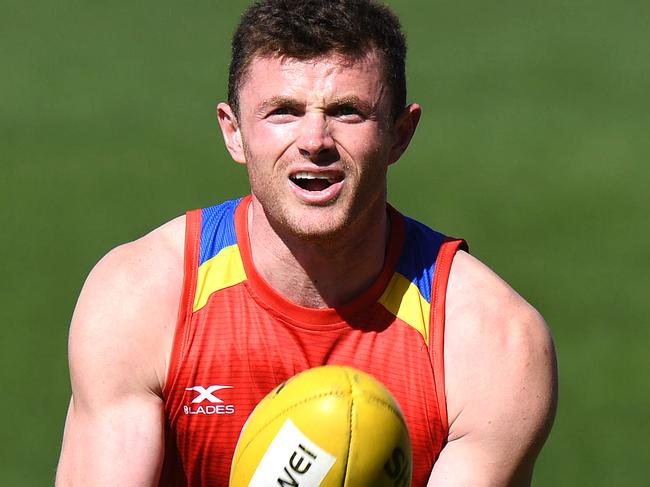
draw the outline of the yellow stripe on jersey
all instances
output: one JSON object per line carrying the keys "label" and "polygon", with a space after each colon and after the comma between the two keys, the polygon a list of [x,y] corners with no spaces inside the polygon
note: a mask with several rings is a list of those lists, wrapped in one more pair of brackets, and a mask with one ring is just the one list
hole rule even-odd
{"label": "yellow stripe on jersey", "polygon": [[395,272],[386,289],[378,301],[381,304],[390,312],[401,320],[417,330],[422,336],[426,344],[428,344],[428,325],[430,309],[430,304],[420,293],[417,286],[400,274]]}
{"label": "yellow stripe on jersey", "polygon": [[215,256],[204,262],[198,269],[197,284],[193,307],[193,313],[202,308],[207,302],[211,294],[222,289],[235,285],[247,279],[237,244],[222,248]]}

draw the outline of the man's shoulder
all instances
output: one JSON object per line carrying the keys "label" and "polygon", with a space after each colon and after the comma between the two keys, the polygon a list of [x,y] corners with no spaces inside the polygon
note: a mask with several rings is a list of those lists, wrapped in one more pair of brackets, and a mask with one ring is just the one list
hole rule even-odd
{"label": "man's shoulder", "polygon": [[84,285],[86,291],[99,281],[104,289],[108,286],[112,288],[117,292],[129,288],[137,288],[139,292],[159,292],[168,286],[173,285],[175,276],[182,271],[185,225],[185,216],[181,216],[162,225],[143,236],[135,240],[116,246],[100,259],[91,271]]}
{"label": "man's shoulder", "polygon": [[102,295],[110,294],[114,299],[119,297],[123,308],[130,303],[140,307],[150,301],[158,303],[177,296],[182,284],[183,270],[185,223],[185,216],[180,216],[162,225],[140,238],[116,247],[106,254],[93,268],[84,286],[84,292],[93,294],[99,286]]}
{"label": "man's shoulder", "polygon": [[485,356],[490,356],[491,351],[505,352],[507,348],[513,347],[512,356],[514,361],[523,354],[518,352],[528,347],[543,348],[552,348],[550,333],[541,314],[506,282],[478,259],[461,250],[457,252],[453,262],[449,279],[446,312],[447,321],[446,338],[450,346],[472,350]]}
{"label": "man's shoulder", "polygon": [[536,327],[544,321],[534,308],[499,276],[487,266],[475,257],[461,250],[457,254],[454,259],[449,280],[449,292],[448,313],[453,317],[463,317],[462,323],[474,323],[486,325],[503,323],[512,319],[521,318],[534,322]]}
{"label": "man's shoulder", "polygon": [[130,370],[141,366],[144,374],[154,373],[139,379],[157,390],[161,387],[165,373],[166,358],[172,342],[183,279],[183,269],[185,217],[179,217],[161,226],[137,240],[118,246],[106,254],[95,266],[84,283],[72,320],[70,336],[70,354],[73,376],[75,380],[75,363],[83,364],[85,375],[93,376],[87,372],[91,365],[115,361]]}

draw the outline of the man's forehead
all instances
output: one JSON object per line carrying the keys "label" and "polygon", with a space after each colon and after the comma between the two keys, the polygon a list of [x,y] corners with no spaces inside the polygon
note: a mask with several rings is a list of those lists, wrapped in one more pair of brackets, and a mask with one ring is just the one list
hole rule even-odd
{"label": "man's forehead", "polygon": [[326,66],[335,66],[342,70],[359,70],[381,72],[383,65],[381,58],[375,50],[368,50],[355,53],[347,53],[331,52],[316,56],[307,58],[295,57],[279,54],[257,54],[252,57],[244,75],[244,84],[252,66],[263,66],[265,70],[274,65],[280,69],[287,69],[298,68],[305,65],[313,67]]}

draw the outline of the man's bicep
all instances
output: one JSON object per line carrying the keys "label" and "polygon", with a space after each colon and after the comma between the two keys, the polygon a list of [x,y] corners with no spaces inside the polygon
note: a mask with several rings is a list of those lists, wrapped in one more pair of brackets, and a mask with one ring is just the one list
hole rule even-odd
{"label": "man's bicep", "polygon": [[73,396],[67,416],[61,456],[57,473],[57,486],[93,485],[98,486],[128,485],[133,486],[151,486],[157,484],[163,457],[163,423],[162,404],[160,400],[134,397],[126,397],[108,404],[104,407],[90,409],[76,404]]}

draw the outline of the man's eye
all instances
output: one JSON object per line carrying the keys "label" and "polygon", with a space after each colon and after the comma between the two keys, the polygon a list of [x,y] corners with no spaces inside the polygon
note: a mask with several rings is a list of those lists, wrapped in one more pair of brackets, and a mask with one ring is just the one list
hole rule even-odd
{"label": "man's eye", "polygon": [[348,119],[359,119],[364,118],[360,112],[356,107],[347,105],[342,105],[334,109],[332,114],[337,117],[340,117]]}
{"label": "man's eye", "polygon": [[296,111],[293,109],[289,107],[280,107],[273,109],[269,114],[269,116],[278,116],[295,115]]}
{"label": "man's eye", "polygon": [[358,114],[358,112],[354,107],[348,106],[343,106],[338,108],[338,110],[341,115],[351,115]]}

